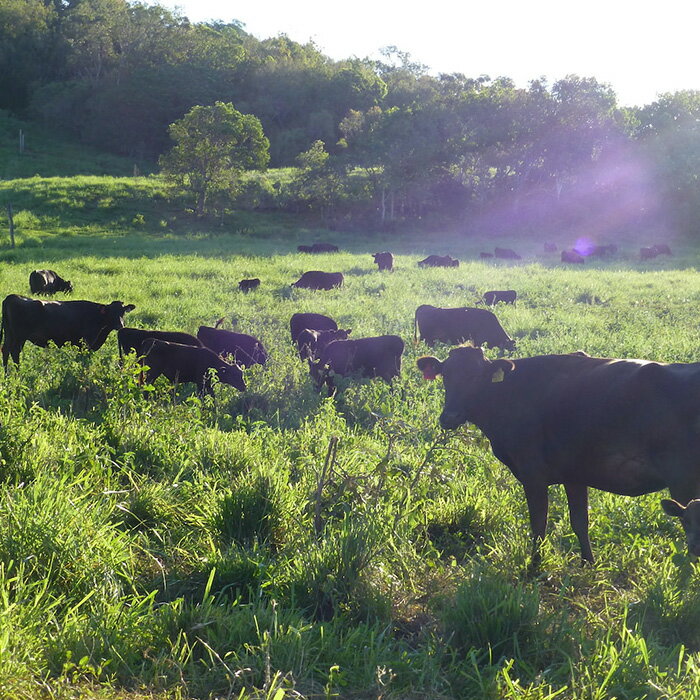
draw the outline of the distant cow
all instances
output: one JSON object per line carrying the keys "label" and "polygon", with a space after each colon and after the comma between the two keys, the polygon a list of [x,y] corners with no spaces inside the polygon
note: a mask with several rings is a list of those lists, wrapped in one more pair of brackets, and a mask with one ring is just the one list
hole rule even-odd
{"label": "distant cow", "polygon": [[672,254],[671,250],[668,244],[656,244],[653,246],[656,250],[658,255],[663,254],[671,256]]}
{"label": "distant cow", "polygon": [[259,287],[260,283],[260,278],[253,278],[251,279],[244,279],[240,281],[238,286],[239,290],[246,293],[255,289]]}
{"label": "distant cow", "polygon": [[379,271],[387,270],[389,271],[393,270],[393,261],[394,259],[392,253],[388,252],[381,252],[379,253],[374,253],[373,256],[374,261],[378,266]]}
{"label": "distant cow", "polygon": [[211,380],[209,370],[214,370],[222,383],[228,384],[241,391],[245,391],[246,387],[241,368],[235,364],[228,363],[208,348],[184,345],[152,339],[144,345],[145,356],[142,362],[149,367],[145,379],[149,384],[162,375],[174,382],[185,383],[192,382],[196,383],[200,394],[212,392]]}
{"label": "distant cow", "polygon": [[0,330],[3,364],[6,369],[10,355],[17,365],[21,351],[26,340],[40,347],[46,347],[50,341],[59,346],[69,343],[76,345],[84,344],[89,350],[98,350],[105,342],[109,333],[124,326],[123,316],[135,308],[133,304],[125,305],[120,301],[113,301],[107,305],[89,301],[43,301],[12,294],[4,299],[2,305],[2,319]]}
{"label": "distant cow", "polygon": [[325,382],[330,394],[334,389],[333,374],[345,376],[356,372],[367,378],[379,377],[390,383],[394,377],[399,376],[404,343],[400,337],[393,335],[380,336],[348,340],[338,340],[329,344],[321,354],[320,359],[315,362],[309,361],[310,373],[319,391]]}
{"label": "distant cow", "polygon": [[448,255],[443,256],[435,255],[430,255],[416,264],[420,267],[459,267],[459,260],[455,259]]}
{"label": "distant cow", "polygon": [[565,250],[561,252],[561,261],[567,263],[583,264],[585,261],[584,257],[579,253],[573,250]]}
{"label": "distant cow", "polygon": [[322,242],[312,244],[311,249],[312,254],[313,253],[338,252],[339,250],[338,246],[333,244]]}
{"label": "distant cow", "polygon": [[35,270],[30,273],[29,280],[30,289],[33,294],[53,294],[57,292],[73,292],[73,287],[71,282],[63,279],[53,270]]}
{"label": "distant cow", "polygon": [[308,245],[298,245],[297,248],[298,252],[307,253],[312,253],[314,252],[312,246]]}
{"label": "distant cow", "polygon": [[[337,330],[337,324],[331,317],[316,313],[294,313],[290,320],[290,330],[292,343],[298,346],[298,336],[304,329],[317,330]],[[301,353],[301,348],[298,348]]]}
{"label": "distant cow", "polygon": [[492,306],[499,302],[510,304],[514,304],[517,297],[517,292],[514,290],[506,290],[500,291],[495,290],[484,293],[483,300],[485,304]]}
{"label": "distant cow", "polygon": [[232,356],[236,364],[246,367],[256,364],[264,365],[267,361],[268,357],[267,351],[261,342],[254,336],[206,326],[200,326],[197,333],[197,338],[208,348],[220,356]]}
{"label": "distant cow", "polygon": [[197,347],[203,347],[202,342],[192,335],[187,333],[174,331],[164,331],[124,327],[117,330],[117,337],[120,357],[132,351],[134,351],[138,357],[144,354],[144,344],[149,340],[155,339],[167,342],[177,343]]}
{"label": "distant cow", "polygon": [[640,259],[643,260],[653,259],[653,258],[657,257],[658,253],[656,246],[649,247],[640,247]]}
{"label": "distant cow", "polygon": [[679,506],[689,504],[687,514],[671,503],[663,503],[666,511],[682,517],[691,553],[700,554],[700,520],[693,516],[698,513],[700,490],[700,437],[697,418],[700,413],[700,363],[685,364],[588,357],[584,354],[538,356],[512,360],[488,360],[479,348],[454,348],[443,362],[434,357],[419,358],[418,366],[428,380],[442,374],[446,398],[439,422],[444,429],[454,429],[466,422],[474,423],[488,437],[494,455],[503,462],[523,485],[529,509],[534,548],[534,561],[538,560],[538,547],[546,532],[549,485],[563,484],[567,495],[571,524],[578,538],[583,559],[593,561],[588,532],[588,487],[633,497],[667,488]]}
{"label": "distant cow", "polygon": [[319,358],[325,347],[336,340],[347,340],[352,329],[320,330],[314,330],[305,328],[298,334],[296,342],[300,357],[303,360],[308,359],[315,360]]}
{"label": "distant cow", "polygon": [[545,242],[544,245],[544,251],[547,252],[557,252],[558,249],[556,244],[551,242]]}
{"label": "distant cow", "polygon": [[483,259],[490,259],[494,257],[494,255],[493,253],[485,252],[480,252],[480,258]]}
{"label": "distant cow", "polygon": [[491,311],[485,309],[465,307],[449,308],[441,308],[428,305],[421,305],[416,309],[414,321],[414,339],[422,338],[431,348],[436,341],[455,344],[470,340],[476,345],[486,344],[490,347],[498,347],[504,350],[515,350],[515,344],[502,327],[497,318]]}
{"label": "distant cow", "polygon": [[496,258],[504,259],[508,259],[519,260],[523,258],[512,249],[496,247],[494,253]]}
{"label": "distant cow", "polygon": [[319,290],[329,290],[343,286],[344,277],[342,273],[338,272],[308,271],[302,274],[301,278],[291,285],[292,287]]}

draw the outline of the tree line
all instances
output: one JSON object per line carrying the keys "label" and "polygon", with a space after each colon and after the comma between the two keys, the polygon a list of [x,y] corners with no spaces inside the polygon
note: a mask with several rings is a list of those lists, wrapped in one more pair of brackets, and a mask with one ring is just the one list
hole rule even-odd
{"label": "tree line", "polygon": [[[553,83],[537,77],[524,89],[508,78],[451,74],[433,75],[395,47],[384,48],[381,61],[356,58],[333,62],[312,43],[300,44],[283,36],[260,40],[247,33],[240,23],[195,23],[162,7],[118,0],[0,0],[0,108],[30,119],[40,120],[103,150],[161,164],[174,173],[177,125],[195,106],[229,105],[225,109],[260,122],[255,143],[266,153],[249,155],[246,167],[295,167],[294,178],[274,183],[263,176],[242,181],[234,176],[214,178],[209,197],[192,205],[200,212],[232,206],[265,207],[312,212],[336,227],[394,226],[420,220],[497,233],[563,228],[605,239],[633,226],[693,233],[700,218],[700,92],[687,90],[661,96],[651,104],[632,108],[619,106],[614,89],[592,77],[569,76]],[[192,184],[181,172],[182,184]]]}

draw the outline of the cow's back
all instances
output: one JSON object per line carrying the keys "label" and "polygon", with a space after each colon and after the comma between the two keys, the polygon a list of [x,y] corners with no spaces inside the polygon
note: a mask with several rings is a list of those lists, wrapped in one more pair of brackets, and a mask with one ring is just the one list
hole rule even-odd
{"label": "cow's back", "polygon": [[330,317],[320,314],[311,312],[307,313],[300,312],[292,315],[290,322],[290,330],[292,342],[296,344],[299,333],[305,329],[316,330],[320,331],[325,330],[337,330],[337,323]]}

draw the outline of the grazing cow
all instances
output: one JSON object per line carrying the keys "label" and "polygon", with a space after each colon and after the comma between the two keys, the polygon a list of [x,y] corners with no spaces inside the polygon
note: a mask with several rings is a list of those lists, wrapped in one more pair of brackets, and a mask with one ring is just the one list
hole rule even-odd
{"label": "grazing cow", "polygon": [[133,304],[125,305],[120,301],[113,301],[107,305],[88,301],[43,301],[12,294],[4,298],[2,305],[2,322],[0,328],[0,342],[2,346],[3,365],[6,369],[9,356],[18,365],[21,351],[27,340],[40,347],[46,347],[50,341],[59,346],[69,343],[76,345],[84,344],[91,350],[98,350],[105,342],[109,333],[124,326],[123,316],[135,308]]}
{"label": "grazing cow", "polygon": [[671,256],[672,254],[671,250],[668,244],[655,244],[653,247],[656,249],[657,255],[663,254]]}
{"label": "grazing cow", "polygon": [[200,326],[197,333],[197,338],[208,348],[220,356],[232,356],[235,363],[244,367],[248,367],[257,364],[264,365],[268,358],[267,352],[262,343],[254,336],[206,326]]}
{"label": "grazing cow", "polygon": [[547,252],[557,252],[558,249],[556,244],[551,242],[545,242],[544,245],[544,251]]}
{"label": "grazing cow", "polygon": [[306,253],[310,253],[309,254],[314,252],[312,246],[306,245],[298,245],[297,248],[298,252]]}
{"label": "grazing cow", "polygon": [[378,266],[379,272],[384,270],[393,271],[393,261],[394,259],[392,253],[388,252],[381,252],[379,253],[374,253],[373,256],[374,261]]}
{"label": "grazing cow", "polygon": [[435,255],[430,255],[416,264],[420,267],[459,267],[459,260],[455,259],[448,255],[443,256]]}
{"label": "grazing cow", "polygon": [[239,290],[246,293],[255,289],[259,287],[260,283],[260,278],[254,278],[252,279],[244,279],[239,282]]}
{"label": "grazing cow", "polygon": [[322,242],[312,244],[311,249],[311,253],[317,253],[338,252],[339,250],[338,246],[333,244]]}
{"label": "grazing cow", "polygon": [[585,262],[585,258],[579,253],[573,250],[565,250],[561,252],[561,262],[578,264],[582,264]]}
{"label": "grazing cow", "polygon": [[132,351],[134,351],[138,357],[144,354],[144,345],[148,340],[155,339],[167,342],[175,343],[197,347],[203,347],[203,343],[192,335],[187,333],[181,332],[164,331],[124,327],[117,330],[117,337],[120,357]]}
{"label": "grazing cow", "polygon": [[162,374],[172,382],[181,383],[196,382],[199,394],[213,393],[209,369],[215,370],[220,381],[230,385],[241,391],[245,391],[246,387],[241,368],[237,365],[226,362],[208,348],[191,346],[151,339],[144,345],[145,355],[143,362],[149,368],[146,375],[146,383],[151,383]]}
{"label": "grazing cow", "polygon": [[465,307],[449,308],[441,308],[428,305],[421,305],[416,309],[414,321],[414,339],[422,338],[431,348],[437,341],[454,344],[470,340],[476,345],[486,344],[490,347],[499,347],[505,350],[515,350],[515,344],[502,327],[497,318],[491,311],[485,309]]}
{"label": "grazing cow", "polygon": [[[304,329],[317,330],[337,330],[337,324],[332,318],[316,313],[294,313],[290,320],[290,330],[292,342],[298,346],[298,336]],[[299,348],[300,353],[302,348]]]}
{"label": "grazing cow", "polygon": [[658,253],[656,246],[649,247],[640,247],[640,260],[648,260],[657,257]]}
{"label": "grazing cow", "polygon": [[493,253],[485,252],[480,252],[480,258],[483,259],[490,259],[494,257],[494,255]]}
{"label": "grazing cow", "polygon": [[[489,439],[494,455],[510,469],[524,487],[533,535],[535,564],[538,558],[538,546],[546,532],[549,484],[563,484],[567,493],[571,525],[578,538],[583,560],[594,561],[588,534],[588,487],[623,495],[636,496],[668,488],[672,498],[698,512],[693,500],[700,496],[700,436],[697,429],[700,410],[700,363],[689,364],[596,358],[581,354],[536,356],[522,359],[489,361],[479,348],[453,348],[443,362],[434,357],[419,358],[418,365],[427,380],[443,374],[445,401],[439,424],[451,430],[468,421],[480,428]],[[692,542],[698,542],[700,521],[694,516],[682,519],[686,528],[692,528]]]}
{"label": "grazing cow", "polygon": [[404,343],[400,337],[393,335],[384,335],[350,340],[337,340],[326,346],[317,362],[309,361],[310,373],[319,391],[325,382],[330,394],[334,391],[333,374],[344,376],[357,372],[362,376],[370,378],[379,377],[390,383],[394,377],[399,376]]}
{"label": "grazing cow", "polygon": [[35,270],[30,273],[29,280],[30,289],[33,294],[53,294],[57,292],[73,292],[73,287],[71,282],[63,279],[53,270]]}
{"label": "grazing cow", "polygon": [[514,304],[517,297],[517,292],[514,290],[506,290],[500,291],[495,290],[484,293],[483,300],[485,304],[492,306],[499,302],[510,304]]}
{"label": "grazing cow", "polygon": [[296,342],[300,357],[303,360],[308,359],[315,360],[319,358],[324,348],[332,342],[336,340],[347,340],[352,329],[319,330],[315,330],[304,328],[297,336]]}
{"label": "grazing cow", "polygon": [[518,260],[522,259],[521,256],[511,249],[505,248],[496,247],[494,253],[496,258]]}
{"label": "grazing cow", "polygon": [[344,277],[342,273],[338,272],[308,271],[303,273],[299,280],[292,284],[291,287],[319,290],[329,290],[343,286]]}

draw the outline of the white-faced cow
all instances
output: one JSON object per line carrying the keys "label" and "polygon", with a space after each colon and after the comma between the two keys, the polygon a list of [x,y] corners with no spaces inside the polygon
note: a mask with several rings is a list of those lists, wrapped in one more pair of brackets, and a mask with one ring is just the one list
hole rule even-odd
{"label": "white-faced cow", "polygon": [[241,391],[245,391],[246,387],[241,368],[237,365],[224,361],[213,351],[203,347],[195,347],[151,339],[144,344],[144,353],[143,364],[149,368],[146,374],[146,382],[151,383],[160,376],[163,375],[172,382],[179,383],[196,382],[200,394],[213,392],[211,384],[210,370],[214,370],[220,382],[228,384]]}
{"label": "white-faced cow", "polygon": [[434,357],[419,357],[418,366],[427,380],[442,374],[446,400],[439,422],[444,429],[454,429],[466,422],[474,423],[489,438],[494,455],[509,468],[523,486],[529,509],[536,564],[540,541],[545,537],[548,509],[548,486],[563,483],[567,494],[572,527],[579,540],[583,560],[594,561],[588,533],[588,487],[632,497],[668,488],[677,506],[665,504],[666,511],[684,517],[683,505],[690,514],[682,519],[694,552],[700,553],[700,506],[694,499],[700,498],[700,436],[697,425],[700,412],[700,364],[669,364],[638,360],[595,358],[579,353],[490,361],[478,347],[454,347],[443,362]]}
{"label": "white-faced cow", "polygon": [[326,346],[317,362],[309,361],[310,373],[319,392],[325,382],[330,395],[334,390],[333,375],[345,376],[356,373],[369,378],[379,377],[390,383],[394,377],[399,376],[404,343],[400,336],[390,335],[348,340],[337,340]]}
{"label": "white-faced cow", "polygon": [[70,281],[62,279],[55,271],[45,269],[43,270],[35,270],[30,273],[29,279],[30,291],[34,294],[53,294],[57,292],[65,292],[69,293],[73,291],[73,287]]}
{"label": "white-faced cow", "polygon": [[441,308],[428,305],[421,305],[416,309],[414,321],[414,337],[417,341],[421,337],[431,348],[437,341],[454,344],[470,340],[476,345],[486,344],[490,347],[497,347],[511,351],[515,349],[515,343],[508,335],[500,324],[496,316],[489,310],[469,307]]}
{"label": "white-faced cow", "polygon": [[105,342],[109,333],[124,326],[124,315],[135,308],[133,304],[125,305],[120,301],[112,301],[109,305],[88,301],[43,301],[12,294],[4,298],[2,305],[2,322],[0,328],[0,342],[2,346],[3,366],[7,368],[8,358],[12,357],[13,361],[18,364],[21,351],[27,341],[41,347],[46,347],[50,341],[59,346],[66,344],[84,345],[91,350],[98,350]]}

